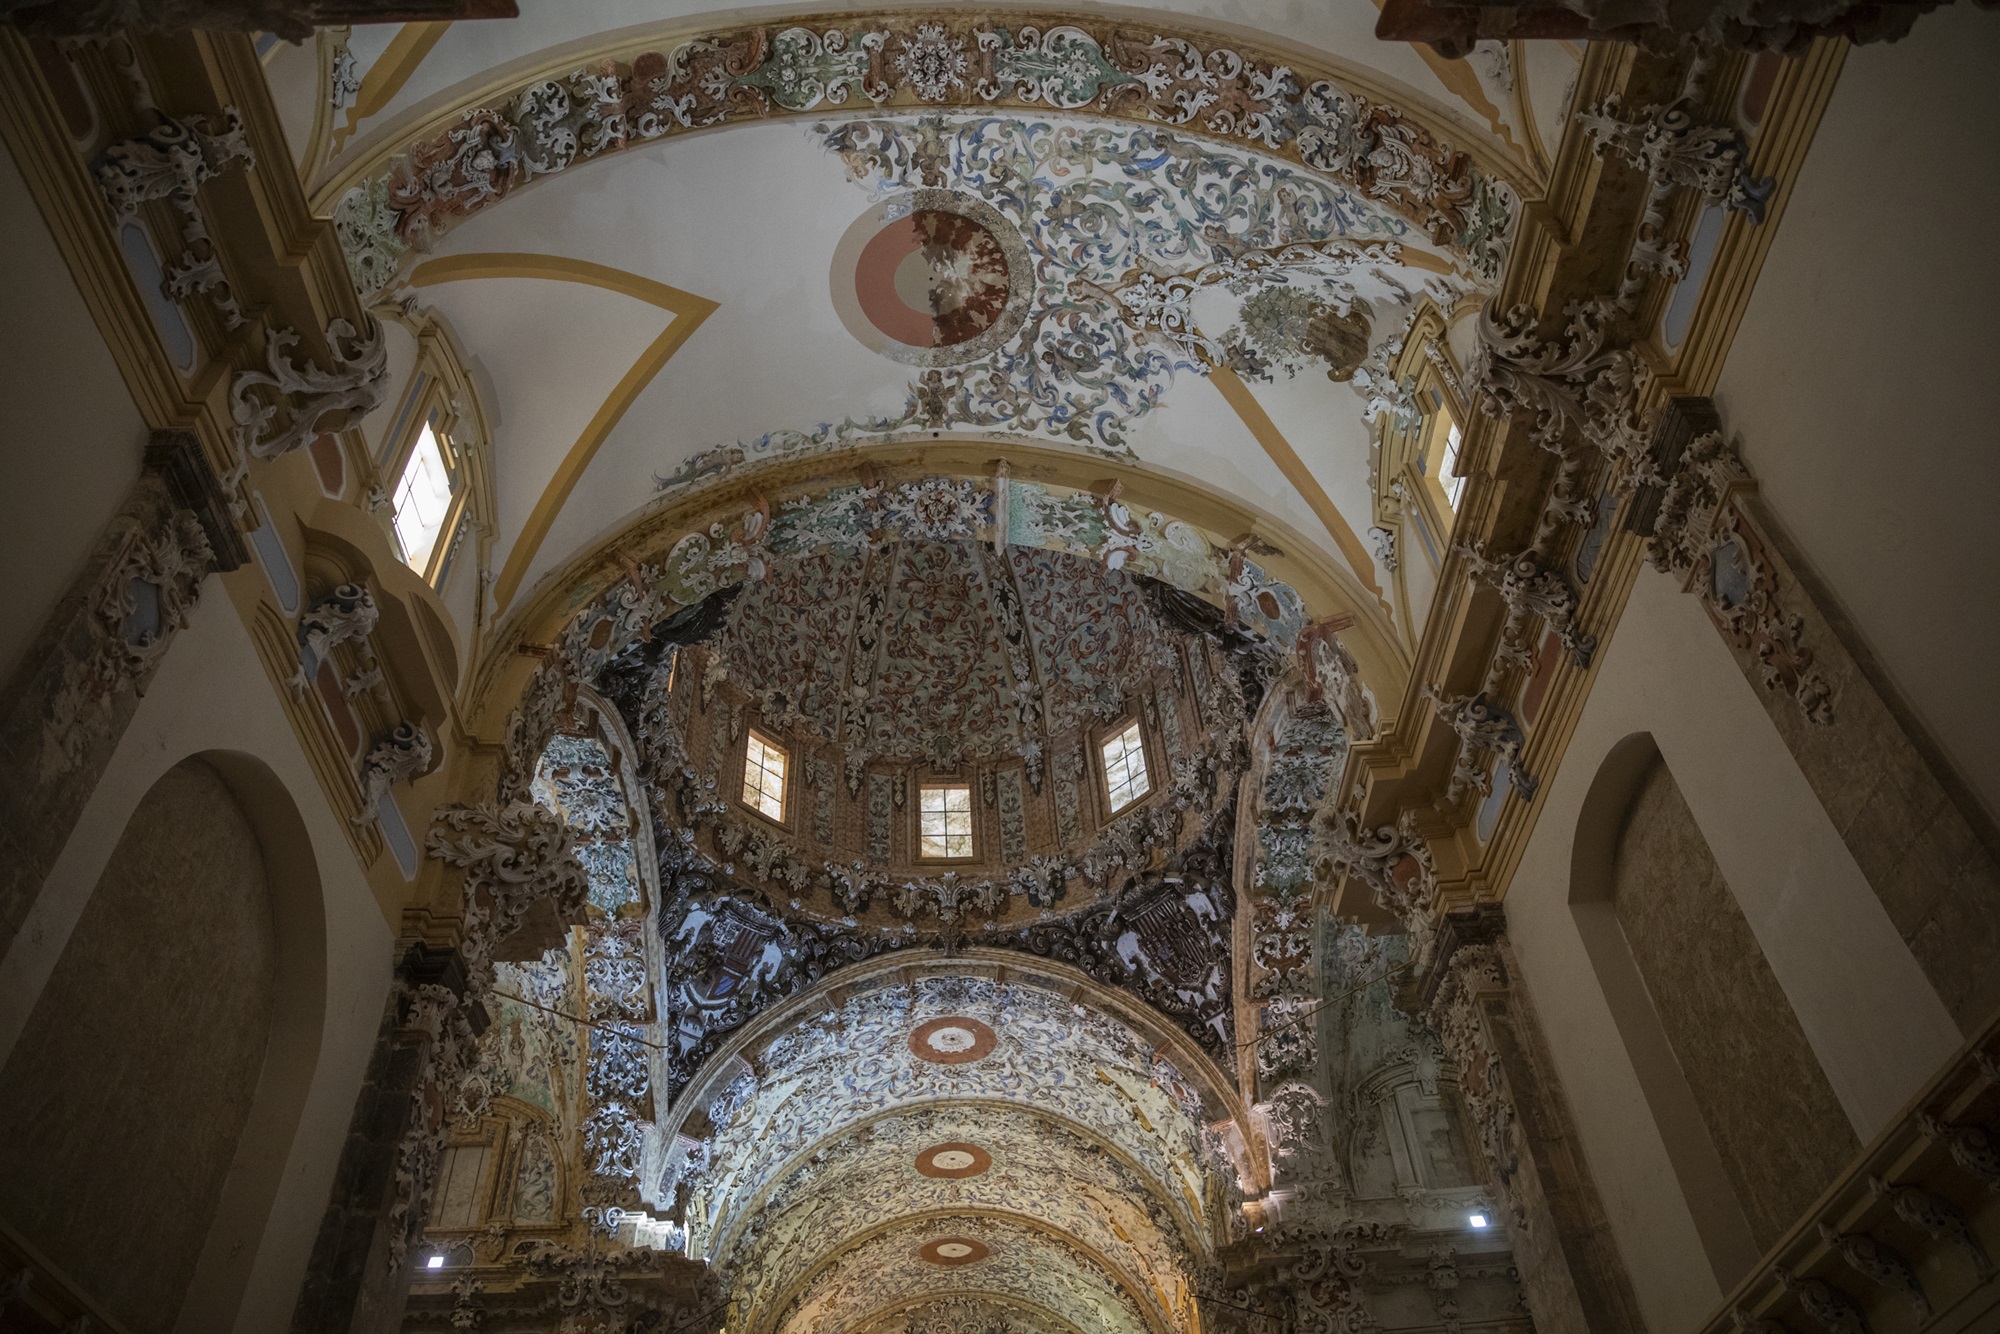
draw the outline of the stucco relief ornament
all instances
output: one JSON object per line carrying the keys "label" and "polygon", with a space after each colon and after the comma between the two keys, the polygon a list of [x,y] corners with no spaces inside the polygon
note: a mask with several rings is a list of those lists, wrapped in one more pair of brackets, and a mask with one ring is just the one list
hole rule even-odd
{"label": "stucco relief ornament", "polygon": [[92,600],[86,649],[74,650],[48,703],[44,724],[41,769],[45,780],[78,766],[109,721],[111,701],[127,684],[142,691],[178,631],[186,627],[215,558],[202,525],[191,511],[176,510],[156,534],[133,534],[120,558],[107,571]]}
{"label": "stucco relief ornament", "polygon": [[237,162],[254,170],[255,157],[245,138],[245,124],[238,108],[231,106],[223,108],[223,126],[214,131],[205,117],[195,116],[181,122],[167,117],[144,135],[110,146],[91,168],[100,190],[115,217],[122,221],[132,216],[143,202],[168,198],[179,204],[192,204],[198,186]]}
{"label": "stucco relief ornament", "polygon": [[1395,530],[1380,526],[1371,526],[1367,531],[1367,535],[1370,540],[1374,557],[1387,571],[1394,572],[1398,567],[1398,559]]}
{"label": "stucco relief ornament", "polygon": [[449,229],[532,180],[609,153],[717,124],[865,101],[886,105],[904,95],[979,112],[1034,109],[1091,112],[1147,126],[1190,126],[1214,137],[1288,157],[1402,213],[1439,243],[1458,248],[1479,275],[1499,275],[1518,203],[1510,188],[1393,107],[1375,103],[1275,59],[1167,31],[1134,32],[1128,26],[1086,16],[999,25],[951,18],[876,15],[826,29],[747,27],[712,31],[665,49],[527,84],[497,103],[473,108],[430,137],[403,145],[384,173],[353,187],[336,207],[336,228],[364,296],[387,284],[409,252],[426,250]]}
{"label": "stucco relief ornament", "polygon": [[434,983],[400,990],[405,1026],[424,1035],[422,1066],[415,1083],[411,1121],[398,1151],[397,1192],[391,1207],[390,1268],[397,1271],[428,1213],[429,1199],[449,1125],[449,1111],[458,1101],[464,1080],[479,1065],[479,1045],[469,1022],[474,1007],[482,1006],[494,983],[494,948],[514,933],[534,909],[547,904],[559,923],[581,918],[589,880],[573,854],[567,826],[548,808],[531,802],[440,809],[425,845],[428,855],[465,870],[462,938],[458,949],[466,967],[464,996]]}
{"label": "stucco relief ornament", "polygon": [[469,975],[490,976],[491,950],[515,932],[529,912],[546,903],[563,922],[579,919],[588,897],[588,876],[575,857],[569,828],[553,811],[537,802],[517,801],[502,807],[490,805],[444,807],[438,811],[425,848],[430,856],[465,870],[467,938],[463,946]]}
{"label": "stucco relief ornament", "polygon": [[395,1174],[396,1194],[389,1213],[389,1269],[396,1273],[422,1228],[461,1082],[477,1061],[477,1043],[460,996],[448,987],[428,983],[412,988],[398,982],[398,1003],[404,1029],[419,1034],[419,1068],[414,1083],[409,1127],[398,1147]]}
{"label": "stucco relief ornament", "polygon": [[1433,999],[1426,1021],[1456,1069],[1461,1091],[1501,1193],[1510,1196],[1510,1184],[1519,1164],[1515,1135],[1516,1110],[1502,1074],[1498,1054],[1480,1016],[1478,1000],[1480,992],[1505,986],[1505,972],[1497,952],[1489,944],[1459,948],[1445,963],[1445,975]]}
{"label": "stucco relief ornament", "polygon": [[345,429],[377,407],[388,389],[387,345],[381,329],[372,321],[365,337],[346,320],[335,318],[325,329],[331,369],[323,370],[309,360],[294,365],[290,355],[302,337],[295,328],[273,329],[266,338],[267,371],[240,371],[229,391],[235,441],[241,455],[270,460],[309,443],[320,431]]}
{"label": "stucco relief ornament", "polygon": [[1618,118],[1622,100],[1615,92],[1597,106],[1578,113],[1578,121],[1591,136],[1595,153],[1601,157],[1612,148],[1653,181],[1697,190],[1706,198],[1759,223],[1776,185],[1772,177],[1757,177],[1748,172],[1748,146],[1741,130],[1733,126],[1695,122],[1686,97],[1669,104],[1645,106],[1633,122]]}
{"label": "stucco relief ornament", "polygon": [[909,82],[918,97],[927,102],[944,102],[955,90],[964,89],[970,64],[963,39],[948,35],[942,23],[918,23],[913,34],[903,38],[892,64],[898,75]]}
{"label": "stucco relief ornament", "polygon": [[361,583],[343,583],[317,600],[301,616],[296,630],[303,656],[308,656],[315,662],[324,660],[340,644],[364,640],[371,634],[379,621],[379,609],[369,589]]}
{"label": "stucco relief ornament", "polygon": [[1478,345],[1468,368],[1467,383],[1481,411],[1500,420],[1522,410],[1534,414],[1529,436],[1537,445],[1569,461],[1579,438],[1611,461],[1621,487],[1659,482],[1647,456],[1649,438],[1635,408],[1647,373],[1630,349],[1607,345],[1616,307],[1609,300],[1575,302],[1564,309],[1567,322],[1561,336],[1546,341],[1536,333],[1533,308],[1519,305],[1501,314],[1492,301],[1481,310]]}
{"label": "stucco relief ornament", "polygon": [[1510,612],[1501,636],[1500,660],[1525,668],[1533,661],[1526,632],[1529,619],[1539,616],[1579,667],[1588,667],[1596,646],[1596,637],[1575,624],[1580,599],[1564,577],[1545,567],[1531,550],[1509,557],[1488,556],[1483,542],[1460,543],[1455,547],[1473,580],[1496,590]]}
{"label": "stucco relief ornament", "polygon": [[1755,523],[1747,517],[1737,497],[1755,486],[1735,451],[1716,431],[1690,442],[1678,472],[1666,488],[1649,548],[1649,561],[1661,572],[1679,576],[1702,600],[1728,640],[1754,657],[1765,689],[1790,693],[1811,723],[1828,726],[1835,718],[1833,687],[1815,665],[1815,652],[1805,643],[1804,617],[1786,608],[1776,571]]}
{"label": "stucco relief ornament", "polygon": [[1308,1242],[1299,1258],[1287,1265],[1284,1276],[1294,1295],[1295,1317],[1294,1327],[1299,1334],[1370,1334],[1380,1328],[1368,1308],[1361,1281],[1367,1270],[1358,1248],[1364,1235],[1351,1223],[1329,1235],[1322,1234]]}
{"label": "stucco relief ornament", "polygon": [[134,216],[143,202],[164,199],[180,214],[184,252],[165,272],[162,291],[177,301],[196,293],[208,293],[230,330],[241,327],[245,319],[223,271],[199,203],[197,186],[237,163],[254,170],[254,155],[245,139],[245,125],[236,106],[224,107],[222,131],[213,133],[206,118],[197,116],[181,122],[166,117],[145,135],[111,146],[93,166],[93,173],[111,211],[121,223]]}
{"label": "stucco relief ornament", "polygon": [[329,75],[329,106],[337,112],[355,104],[359,96],[361,80],[357,61],[343,37],[334,48]]}
{"label": "stucco relief ornament", "polygon": [[1512,785],[1523,798],[1533,798],[1538,782],[1520,762],[1527,739],[1509,711],[1491,701],[1483,691],[1471,696],[1447,696],[1434,685],[1425,686],[1425,696],[1444,723],[1461,739],[1461,747],[1446,799],[1454,800],[1470,786],[1485,795],[1491,791],[1491,777],[1480,760],[1481,754],[1492,753],[1507,764]]}
{"label": "stucco relief ornament", "polygon": [[1300,633],[1298,647],[1309,685],[1309,698],[1329,700],[1349,733],[1358,740],[1372,740],[1376,734],[1376,710],[1372,694],[1362,681],[1358,665],[1337,634],[1325,626],[1309,627]]}
{"label": "stucco relief ornament", "polygon": [[1257,1066],[1260,1079],[1274,1081],[1287,1075],[1310,1076],[1317,1061],[1317,1030],[1314,1018],[1320,1002],[1306,996],[1282,995],[1265,1002],[1260,1013],[1260,1033],[1256,1050]]}
{"label": "stucco relief ornament", "polygon": [[403,722],[373,744],[362,762],[358,780],[361,793],[360,806],[352,822],[362,826],[375,819],[394,782],[411,780],[430,766],[433,756],[432,740],[419,724]]}
{"label": "stucco relief ornament", "polygon": [[[1363,831],[1353,811],[1327,816],[1321,823],[1321,844],[1331,869],[1351,873],[1368,886],[1377,904],[1395,914],[1410,937],[1410,956],[1420,968],[1427,959],[1434,934],[1429,911],[1437,877],[1428,843],[1415,831],[1412,812],[1406,812],[1397,825]],[[1399,882],[1394,871],[1407,857],[1415,868],[1407,883]]]}

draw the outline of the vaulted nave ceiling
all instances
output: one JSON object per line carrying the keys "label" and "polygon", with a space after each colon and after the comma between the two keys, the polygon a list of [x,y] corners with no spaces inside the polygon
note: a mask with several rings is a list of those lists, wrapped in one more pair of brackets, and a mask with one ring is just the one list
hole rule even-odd
{"label": "vaulted nave ceiling", "polygon": [[[661,13],[590,4],[506,22],[354,29],[321,69],[345,80],[347,107],[292,119],[314,208],[333,219],[357,288],[385,326],[400,396],[362,426],[386,460],[418,411],[443,412],[480,462],[480,708],[509,708],[502,796],[532,789],[565,819],[590,873],[593,922],[563,950],[504,976],[513,999],[481,1045],[479,1116],[459,1108],[454,1154],[501,1135],[511,1178],[485,1208],[527,1239],[568,1199],[608,1233],[700,1260],[741,1334],[1188,1334],[1211,1326],[1251,1229],[1282,1211],[1273,1158],[1306,1153],[1316,1094],[1283,1076],[1311,1045],[1291,995],[1316,951],[1306,822],[1339,773],[1348,733],[1327,703],[1276,690],[1295,654],[1338,653],[1354,726],[1370,727],[1368,683],[1400,680],[1415,638],[1388,597],[1395,558],[1363,540],[1382,512],[1384,424],[1418,421],[1405,340],[1450,377],[1544,177],[1575,53],[1496,46],[1470,63],[1373,40],[1374,6],[1346,1],[1264,14],[1033,9]],[[917,797],[940,782],[964,791],[975,849],[941,860],[918,845]],[[1392,1172],[1419,1227],[1452,1228],[1473,1194],[1459,1168]],[[1129,722],[1151,767],[1141,801],[1114,802],[1103,745]],[[479,1252],[472,1212],[433,1220],[432,1245],[532,1275],[535,1251]],[[786,794],[756,808],[745,763],[773,745]],[[295,57],[266,66],[284,104]],[[646,1029],[567,1026],[579,1012]]]}
{"label": "vaulted nave ceiling", "polygon": [[[509,21],[353,29],[347,106],[313,120],[304,58],[280,50],[269,67],[317,207],[335,217],[359,285],[388,317],[391,367],[401,377],[425,339],[447,338],[468,362],[491,475],[492,613],[536,635],[574,591],[643,518],[816,458],[903,460],[912,442],[984,442],[978,473],[1049,450],[1071,479],[1188,482],[1223,505],[1208,534],[1221,546],[1250,533],[1317,572],[1311,615],[1356,615],[1364,667],[1400,660],[1383,565],[1362,537],[1377,520],[1370,452],[1378,418],[1398,407],[1389,365],[1418,307],[1440,309],[1462,360],[1474,311],[1496,283],[1523,200],[1535,198],[1576,62],[1563,48],[1503,48],[1467,63],[1372,39],[1375,7],[1355,1],[1246,15],[1080,10],[711,11],[666,17],[637,5],[583,4]],[[957,287],[940,295],[918,271],[944,264]],[[385,434],[401,419],[379,412],[368,427]]]}

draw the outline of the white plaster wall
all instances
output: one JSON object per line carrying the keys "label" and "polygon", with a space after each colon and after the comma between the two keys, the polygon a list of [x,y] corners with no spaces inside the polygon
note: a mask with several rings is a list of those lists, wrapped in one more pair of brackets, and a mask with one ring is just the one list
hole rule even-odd
{"label": "white plaster wall", "polygon": [[162,773],[187,756],[210,750],[240,751],[264,761],[286,787],[308,831],[321,882],[326,936],[324,1019],[318,1060],[235,1327],[246,1333],[286,1328],[329,1195],[333,1177],[389,987],[392,933],[313,775],[238,613],[211,574],[190,625],[175,640],[15,942],[0,963],[0,1064],[16,1043],[133,809]]}
{"label": "white plaster wall", "polygon": [[1697,602],[1666,577],[1646,568],[1638,578],[1562,763],[1550,783],[1533,834],[1505,901],[1510,935],[1583,1146],[1649,1327],[1657,1334],[1692,1328],[1722,1296],[1570,911],[1571,855],[1580,809],[1607,752],[1632,732],[1651,731],[1860,1140],[1869,1141],[1959,1043],[1958,1032],[1786,749],[1761,702]]}
{"label": "white plaster wall", "polygon": [[0,600],[0,683],[10,677],[49,613],[84,567],[89,553],[140,472],[147,430],[36,205],[10,154],[0,149],[0,241],[8,258],[0,272],[0,373],[0,532],[0,567],[8,571],[8,591]]}
{"label": "white plaster wall", "polygon": [[2000,176],[1993,171],[2000,139],[2000,18],[1961,4],[1924,16],[1903,42],[1851,49],[1730,353],[1716,398],[1769,504],[1930,734],[1993,815],[2000,816],[2000,714],[1989,705],[2000,643],[2000,587],[1991,542],[1994,504],[2000,500],[2000,379],[1993,357],[2000,254],[1987,237],[2000,207]]}

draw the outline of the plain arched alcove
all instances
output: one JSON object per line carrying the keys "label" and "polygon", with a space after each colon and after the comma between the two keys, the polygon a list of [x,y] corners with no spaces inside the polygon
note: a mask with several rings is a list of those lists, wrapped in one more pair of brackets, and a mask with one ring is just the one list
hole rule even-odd
{"label": "plain arched alcove", "polygon": [[231,751],[186,757],[159,776],[133,810],[0,1077],[0,1213],[96,1304],[137,1334],[231,1329],[255,1266],[317,1061],[325,998],[325,926],[319,874],[307,830],[287,789],[260,759]]}
{"label": "plain arched alcove", "polygon": [[1570,903],[1576,926],[1653,1118],[1720,1290],[1729,1292],[1760,1258],[1761,1250],[1632,953],[1614,906],[1617,851],[1642,785],[1664,761],[1650,732],[1623,737],[1606,755],[1579,812],[1572,853]]}

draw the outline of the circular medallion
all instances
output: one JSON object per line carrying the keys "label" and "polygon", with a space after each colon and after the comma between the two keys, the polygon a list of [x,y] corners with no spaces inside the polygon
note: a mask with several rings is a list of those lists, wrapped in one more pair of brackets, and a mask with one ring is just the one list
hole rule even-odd
{"label": "circular medallion", "polygon": [[978,1020],[960,1016],[949,1016],[930,1020],[916,1029],[909,1038],[910,1049],[919,1059],[942,1064],[961,1064],[979,1060],[991,1052],[997,1042],[997,1036],[991,1028]]}
{"label": "circular medallion", "polygon": [[881,202],[850,227],[836,250],[832,275],[832,299],[844,325],[865,346],[898,362],[929,367],[962,363],[986,355],[1021,327],[1033,289],[1032,267],[1019,232],[991,206],[978,199],[946,190],[922,189]]}
{"label": "circular medallion", "polygon": [[951,1142],[937,1145],[919,1152],[915,1162],[916,1170],[927,1177],[957,1179],[980,1175],[989,1169],[992,1162],[991,1155],[979,1146],[962,1142]]}
{"label": "circular medallion", "polygon": [[965,1265],[975,1263],[987,1257],[989,1250],[984,1244],[970,1238],[948,1237],[925,1243],[918,1251],[919,1256],[930,1263],[948,1266]]}

